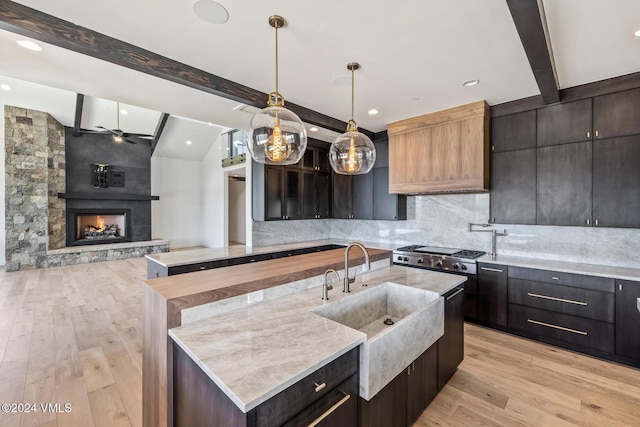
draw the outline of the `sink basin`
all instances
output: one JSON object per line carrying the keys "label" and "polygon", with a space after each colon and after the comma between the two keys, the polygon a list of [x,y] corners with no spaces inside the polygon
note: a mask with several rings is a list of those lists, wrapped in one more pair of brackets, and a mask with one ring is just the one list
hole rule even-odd
{"label": "sink basin", "polygon": [[360,349],[360,396],[368,401],[396,376],[443,335],[444,329],[443,315],[444,311],[444,300],[436,293],[390,282],[384,283],[347,296],[337,301],[324,305],[312,311],[316,314],[367,334],[367,339]]}

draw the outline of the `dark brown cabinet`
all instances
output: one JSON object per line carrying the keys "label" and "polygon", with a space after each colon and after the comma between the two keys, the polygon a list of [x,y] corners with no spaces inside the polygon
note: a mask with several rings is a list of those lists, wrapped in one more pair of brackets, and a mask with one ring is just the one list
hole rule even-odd
{"label": "dark brown cabinet", "polygon": [[358,410],[358,347],[352,350],[314,372],[258,406],[245,413],[240,410],[233,402],[175,342],[173,348],[173,371],[174,377],[173,400],[173,425],[177,427],[184,426],[238,427],[285,426],[309,425],[315,421],[321,421],[320,426],[357,426]]}
{"label": "dark brown cabinet", "polygon": [[399,374],[377,394],[369,401],[360,398],[360,427],[406,427],[412,425],[428,405],[435,397],[439,391],[437,379],[438,355],[438,344],[435,343]]}
{"label": "dark brown cabinet", "polygon": [[523,149],[536,147],[536,110],[532,110],[523,112],[494,118],[491,121],[491,141],[490,143],[492,152],[499,152]]}
{"label": "dark brown cabinet", "polygon": [[592,141],[543,147],[537,149],[537,194],[536,208],[537,225],[565,225],[570,226],[587,225],[591,224],[592,202]]}
{"label": "dark brown cabinet", "polygon": [[557,104],[552,106],[541,108],[537,110],[537,147],[585,141],[592,139],[592,100],[589,98],[582,100],[566,103]]}
{"label": "dark brown cabinet", "polygon": [[593,217],[592,224],[595,226],[640,228],[640,166],[640,135],[607,139],[593,141]]}
{"label": "dark brown cabinet", "polygon": [[333,174],[333,217],[344,219],[373,219],[373,177],[371,172],[363,175],[347,175]]}
{"label": "dark brown cabinet", "polygon": [[478,299],[478,322],[492,326],[506,327],[508,323],[507,318],[508,284],[508,277],[507,266],[503,265],[478,263],[478,281],[477,285]]}
{"label": "dark brown cabinet", "polygon": [[458,366],[462,361],[464,357],[464,285],[461,285],[443,295],[445,300],[444,313],[444,335],[439,339],[437,347],[438,358],[438,390],[442,389],[454,374]]}
{"label": "dark brown cabinet", "polygon": [[536,224],[536,167],[537,157],[535,148],[491,153],[491,182],[490,213],[491,222],[505,224]]}
{"label": "dark brown cabinet", "polygon": [[330,144],[321,142],[320,141],[310,140],[308,144],[300,164],[301,168],[307,170],[311,170],[328,173],[332,170],[329,161],[329,148]]}
{"label": "dark brown cabinet", "polygon": [[542,341],[597,355],[614,353],[614,279],[553,271],[541,270],[519,267],[509,267],[509,290],[508,327],[518,333]]}
{"label": "dark brown cabinet", "polygon": [[594,138],[610,138],[619,136],[634,135],[640,134],[640,88],[638,88],[595,97],[593,103],[593,122]]}
{"label": "dark brown cabinet", "polygon": [[308,219],[319,218],[327,218],[331,217],[331,179],[330,174],[320,172],[302,171],[302,218]]}
{"label": "dark brown cabinet", "polygon": [[615,353],[619,356],[630,360],[636,364],[636,366],[640,366],[640,282],[636,282],[617,280],[616,285],[615,347]]}
{"label": "dark brown cabinet", "polygon": [[[255,189],[253,201],[253,218],[256,220],[272,220],[301,219],[301,213],[302,183],[301,170],[296,166],[283,166],[261,165],[254,162],[254,189]],[[260,187],[264,188],[264,193],[260,192]]]}

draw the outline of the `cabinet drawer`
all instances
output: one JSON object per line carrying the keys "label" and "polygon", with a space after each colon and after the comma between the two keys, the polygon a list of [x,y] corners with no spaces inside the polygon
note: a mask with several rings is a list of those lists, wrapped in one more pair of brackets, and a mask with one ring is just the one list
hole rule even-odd
{"label": "cabinet drawer", "polygon": [[[270,399],[256,408],[256,425],[261,426],[273,425],[273,420],[289,420],[314,402],[328,393],[352,375],[357,374],[358,368],[358,348],[355,348],[306,377]],[[357,392],[353,399],[357,401]]]}
{"label": "cabinet drawer", "polygon": [[283,427],[292,427],[313,425],[320,427],[350,427],[358,425],[358,374],[355,374],[306,408],[292,419],[283,425]]}
{"label": "cabinet drawer", "polygon": [[614,279],[600,277],[553,271],[510,266],[508,270],[509,278],[515,278],[540,282],[557,284],[611,293],[615,292],[614,283]]}
{"label": "cabinet drawer", "polygon": [[245,257],[233,258],[229,259],[229,266],[244,264],[272,259],[272,254],[259,254],[261,255],[243,256]]}
{"label": "cabinet drawer", "polygon": [[546,337],[551,339],[579,345],[588,348],[606,352],[613,353],[614,345],[614,324],[558,313],[551,312],[535,308],[509,304],[509,327],[517,330],[524,331],[539,337]]}
{"label": "cabinet drawer", "polygon": [[615,314],[615,294],[553,284],[529,281],[515,278],[509,279],[508,302],[543,309],[550,311],[574,315],[613,323]]}

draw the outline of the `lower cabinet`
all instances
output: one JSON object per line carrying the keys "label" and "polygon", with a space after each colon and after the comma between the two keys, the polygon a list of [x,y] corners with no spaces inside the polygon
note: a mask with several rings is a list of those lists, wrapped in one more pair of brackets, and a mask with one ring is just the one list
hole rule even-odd
{"label": "lower cabinet", "polygon": [[458,366],[462,361],[464,357],[464,312],[463,314],[465,295],[465,290],[464,285],[461,285],[443,295],[445,300],[444,311],[444,333],[438,342],[438,372],[437,379],[438,389],[442,389],[454,374]]}
{"label": "lower cabinet", "polygon": [[640,282],[636,282],[616,280],[616,294],[615,343],[615,351],[616,355],[629,360],[637,366],[640,364]]}
{"label": "lower cabinet", "polygon": [[507,327],[507,287],[508,279],[507,266],[503,265],[478,263],[477,291],[478,311],[478,315],[477,319],[480,323],[492,326]]}
{"label": "lower cabinet", "polygon": [[438,361],[438,343],[435,343],[369,401],[359,398],[360,414],[360,427],[406,427],[412,425],[428,405],[438,393],[437,373]]}
{"label": "lower cabinet", "polygon": [[242,412],[231,400],[178,345],[173,344],[173,426],[178,427],[186,426],[237,427],[288,426],[311,425],[325,426],[350,427],[357,426],[358,412],[358,348],[353,349],[246,413]]}

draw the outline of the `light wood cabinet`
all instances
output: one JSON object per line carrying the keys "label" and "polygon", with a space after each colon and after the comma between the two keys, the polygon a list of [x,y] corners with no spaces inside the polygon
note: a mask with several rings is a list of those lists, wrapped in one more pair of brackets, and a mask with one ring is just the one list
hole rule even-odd
{"label": "light wood cabinet", "polygon": [[475,103],[389,124],[388,128],[389,140],[389,192],[395,194],[422,194],[448,192],[477,192],[489,190],[489,107],[483,100]]}

